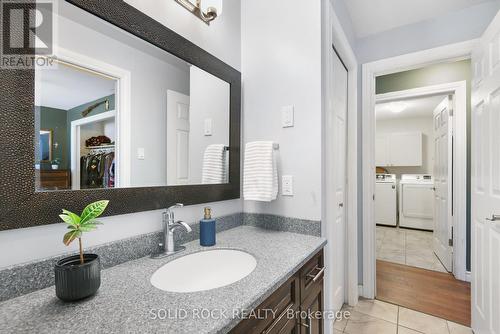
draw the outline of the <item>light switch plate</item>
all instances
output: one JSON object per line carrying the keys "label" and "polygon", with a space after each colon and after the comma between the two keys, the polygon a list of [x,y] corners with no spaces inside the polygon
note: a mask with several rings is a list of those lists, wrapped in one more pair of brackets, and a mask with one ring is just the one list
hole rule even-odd
{"label": "light switch plate", "polygon": [[282,126],[283,128],[292,127],[294,126],[294,106],[292,105],[290,106],[286,106],[282,107],[281,111],[282,113]]}
{"label": "light switch plate", "polygon": [[137,151],[137,159],[142,160],[146,159],[145,158],[145,149],[143,148],[138,148]]}
{"label": "light switch plate", "polygon": [[285,196],[293,196],[293,176],[289,175],[283,175],[282,178],[282,195]]}
{"label": "light switch plate", "polygon": [[205,119],[204,124],[204,135],[207,136],[212,136],[212,119]]}

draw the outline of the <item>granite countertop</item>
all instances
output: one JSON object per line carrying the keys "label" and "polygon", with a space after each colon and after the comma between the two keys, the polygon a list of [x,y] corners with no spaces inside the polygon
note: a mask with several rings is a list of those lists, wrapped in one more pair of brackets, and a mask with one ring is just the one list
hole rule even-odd
{"label": "granite countertop", "polygon": [[[306,235],[275,231],[246,226],[240,226],[217,234],[217,246],[209,248],[200,247],[198,240],[185,244],[187,250],[174,256],[161,259],[151,259],[147,257],[125,263],[102,271],[101,276],[102,282],[98,294],[83,301],[72,303],[63,303],[55,297],[54,286],[0,303],[0,332],[5,333],[140,333],[226,333],[241,320],[233,315],[241,310],[249,310],[257,306],[270,295],[326,244],[326,239]],[[257,259],[257,266],[253,272],[242,280],[224,287],[206,291],[191,293],[174,293],[162,291],[152,286],[150,282],[151,275],[160,267],[176,258],[205,249],[216,249],[225,248],[242,250],[252,254]],[[212,316],[207,315],[207,310],[212,310]]]}

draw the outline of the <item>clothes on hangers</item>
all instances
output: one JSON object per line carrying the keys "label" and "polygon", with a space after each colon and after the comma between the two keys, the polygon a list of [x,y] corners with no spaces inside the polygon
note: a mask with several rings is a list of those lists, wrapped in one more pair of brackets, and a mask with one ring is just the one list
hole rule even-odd
{"label": "clothes on hangers", "polygon": [[94,188],[114,188],[114,175],[115,155],[113,151],[108,153],[91,153],[81,157],[80,166],[81,177],[80,178],[80,185],[81,189]]}

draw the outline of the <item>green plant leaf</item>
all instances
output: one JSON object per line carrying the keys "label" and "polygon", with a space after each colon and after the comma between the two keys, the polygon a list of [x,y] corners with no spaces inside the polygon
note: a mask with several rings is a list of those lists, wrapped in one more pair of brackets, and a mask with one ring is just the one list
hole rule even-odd
{"label": "green plant leaf", "polygon": [[103,225],[103,223],[99,221],[94,219],[95,220],[92,220],[85,222],[79,226],[97,225]]}
{"label": "green plant leaf", "polygon": [[72,217],[68,215],[64,214],[60,214],[59,217],[66,223],[71,227],[76,227],[77,225]]}
{"label": "green plant leaf", "polygon": [[79,224],[81,219],[80,220],[80,216],[70,211],[64,209],[62,210],[63,214],[65,214],[71,217],[76,224]]}
{"label": "green plant leaf", "polygon": [[68,246],[77,238],[81,236],[81,231],[77,230],[73,230],[66,233],[63,238],[63,243],[67,246]]}
{"label": "green plant leaf", "polygon": [[102,214],[106,208],[109,202],[108,200],[102,200],[90,204],[84,209],[82,213],[80,219],[81,217],[80,224],[82,225],[93,220]]}
{"label": "green plant leaf", "polygon": [[85,232],[89,232],[98,228],[97,227],[95,224],[87,223],[87,224],[80,226],[80,231]]}

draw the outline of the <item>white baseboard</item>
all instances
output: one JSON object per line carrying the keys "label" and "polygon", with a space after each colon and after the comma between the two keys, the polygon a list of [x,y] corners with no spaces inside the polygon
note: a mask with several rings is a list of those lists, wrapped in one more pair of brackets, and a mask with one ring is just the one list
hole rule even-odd
{"label": "white baseboard", "polygon": [[465,281],[467,282],[471,282],[471,273],[470,271],[466,271],[465,276]]}

